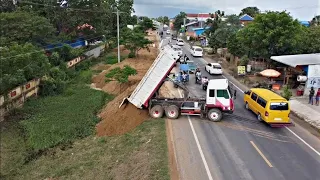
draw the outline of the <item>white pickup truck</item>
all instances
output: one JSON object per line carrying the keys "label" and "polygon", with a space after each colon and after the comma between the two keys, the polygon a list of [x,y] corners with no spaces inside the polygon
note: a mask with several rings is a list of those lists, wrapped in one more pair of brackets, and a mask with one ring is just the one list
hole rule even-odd
{"label": "white pickup truck", "polygon": [[[165,114],[168,118],[175,119],[179,117],[179,115],[196,115],[207,118],[212,121],[219,121],[222,119],[223,113],[233,113],[234,107],[233,94],[230,92],[227,79],[220,79],[210,80],[207,89],[206,98],[188,98],[189,93],[187,88],[171,79],[168,76],[175,65],[176,61],[169,53],[171,47],[168,45],[163,48],[158,56],[136,88],[130,96],[124,99],[119,108],[120,108],[122,104],[130,102],[138,108],[143,109],[148,108],[150,116],[154,118],[160,118]],[[178,98],[162,98],[158,97],[158,91],[165,80],[169,80],[175,83],[184,90],[184,97]]]}

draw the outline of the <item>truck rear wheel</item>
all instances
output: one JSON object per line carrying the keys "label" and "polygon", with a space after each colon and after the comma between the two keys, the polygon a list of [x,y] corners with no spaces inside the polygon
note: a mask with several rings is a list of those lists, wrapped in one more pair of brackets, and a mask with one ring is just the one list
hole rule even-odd
{"label": "truck rear wheel", "polygon": [[163,107],[160,105],[156,105],[152,107],[149,111],[150,116],[153,118],[159,118],[163,117],[164,111]]}
{"label": "truck rear wheel", "polygon": [[221,120],[222,118],[222,112],[218,109],[217,109],[213,108],[215,109],[210,109],[207,115],[208,115],[209,120],[212,121],[217,122]]}
{"label": "truck rear wheel", "polygon": [[165,113],[168,118],[171,119],[177,119],[179,115],[179,108],[175,105],[171,105],[165,109]]}

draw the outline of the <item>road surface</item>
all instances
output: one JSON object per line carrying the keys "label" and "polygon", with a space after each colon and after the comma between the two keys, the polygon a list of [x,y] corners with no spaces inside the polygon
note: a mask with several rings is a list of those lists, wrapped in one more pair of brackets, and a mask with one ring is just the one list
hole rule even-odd
{"label": "road surface", "polygon": [[[256,120],[256,116],[244,108],[242,89],[238,89],[237,98],[235,101],[235,111],[233,115],[224,116],[223,120],[217,123],[191,116],[183,116],[178,119],[168,121],[172,128],[172,135],[173,143],[180,179],[187,180],[200,180],[213,179],[238,180],[242,179],[251,180],[279,180],[283,179],[296,180],[313,180],[320,179],[320,140],[298,125],[291,128],[272,128]],[[206,61],[202,58],[194,58],[190,55],[189,46],[186,44],[183,48],[184,53],[192,60],[196,62],[202,71],[202,74],[210,78],[208,79],[225,78],[232,80],[229,76],[213,76],[208,74],[204,69]],[[205,93],[201,88],[201,86],[194,83],[194,79],[191,79],[188,86],[193,96],[205,97]],[[236,86],[237,82],[233,81]]]}

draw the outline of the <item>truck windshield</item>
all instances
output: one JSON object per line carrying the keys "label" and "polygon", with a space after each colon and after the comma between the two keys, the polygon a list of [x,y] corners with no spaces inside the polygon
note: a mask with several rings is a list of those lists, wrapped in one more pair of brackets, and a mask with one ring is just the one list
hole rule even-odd
{"label": "truck windshield", "polygon": [[273,102],[275,103],[270,103],[270,110],[280,110],[278,111],[285,110],[289,110],[289,107],[287,102]]}

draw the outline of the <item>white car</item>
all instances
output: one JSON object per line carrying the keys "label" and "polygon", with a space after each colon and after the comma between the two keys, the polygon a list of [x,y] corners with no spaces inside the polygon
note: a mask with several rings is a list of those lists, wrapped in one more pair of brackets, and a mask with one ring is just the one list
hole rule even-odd
{"label": "white car", "polygon": [[203,55],[203,49],[201,47],[197,46],[192,46],[191,51],[191,55],[195,57],[202,57]]}
{"label": "white car", "polygon": [[213,74],[217,75],[221,75],[222,73],[222,68],[220,64],[218,63],[209,63],[205,66],[205,70],[211,75]]}
{"label": "white car", "polygon": [[171,34],[170,30],[167,30],[166,33],[168,35],[170,35]]}
{"label": "white car", "polygon": [[176,44],[180,46],[183,46],[184,45],[184,41],[181,39],[177,39]]}
{"label": "white car", "polygon": [[179,56],[182,56],[183,52],[181,47],[176,45],[172,45],[172,49],[177,52]]}

